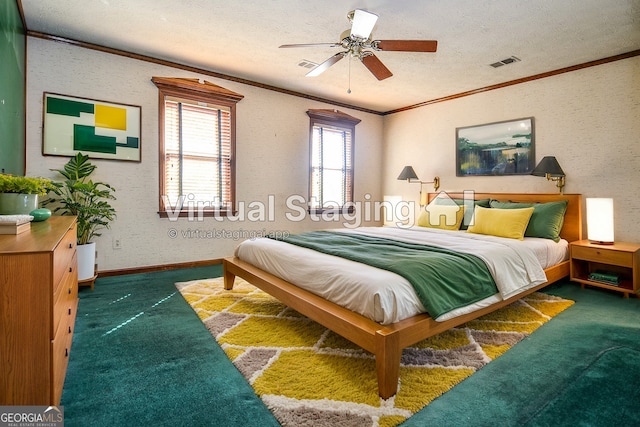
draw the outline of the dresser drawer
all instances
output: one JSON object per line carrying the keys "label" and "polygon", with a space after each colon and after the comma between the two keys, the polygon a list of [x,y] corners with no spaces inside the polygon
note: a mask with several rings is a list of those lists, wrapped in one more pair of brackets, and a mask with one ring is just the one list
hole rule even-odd
{"label": "dresser drawer", "polygon": [[613,265],[625,267],[633,267],[633,254],[634,253],[610,250],[603,250],[593,247],[571,246],[571,258]]}
{"label": "dresser drawer", "polygon": [[[71,317],[75,318],[75,308],[77,305],[78,294],[77,277],[77,272],[74,267],[71,272],[67,271],[60,282],[56,287],[56,291],[54,295],[53,318],[51,334],[52,339],[56,335],[61,323],[64,323],[67,318]],[[75,254],[72,260],[75,264],[76,258]]]}
{"label": "dresser drawer", "polygon": [[58,295],[63,291],[68,293],[68,287],[69,277],[76,278],[72,281],[77,283],[77,255],[78,254],[74,253],[71,258],[68,265],[64,268],[58,282],[54,282],[53,291],[53,302],[57,301]]}
{"label": "dresser drawer", "polygon": [[[74,222],[74,226],[67,231],[55,249],[53,255],[53,283],[59,283],[64,273],[68,270],[73,256],[76,252],[77,236],[76,226]],[[73,266],[75,270],[75,262]]]}
{"label": "dresser drawer", "polygon": [[73,314],[69,318],[62,322],[54,338],[51,342],[52,362],[52,398],[53,404],[58,405],[60,401],[67,367],[68,363],[73,334],[75,319],[75,315],[77,308],[77,300],[71,310]]}

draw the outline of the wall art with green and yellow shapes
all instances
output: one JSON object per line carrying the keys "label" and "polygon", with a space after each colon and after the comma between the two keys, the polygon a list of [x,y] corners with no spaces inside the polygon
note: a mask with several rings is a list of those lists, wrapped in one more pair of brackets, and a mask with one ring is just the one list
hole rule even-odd
{"label": "wall art with green and yellow shapes", "polygon": [[141,162],[141,142],[140,138],[141,118],[141,107],[130,105],[54,94],[45,92],[43,107],[43,155],[74,156],[78,151],[93,158],[134,161]]}

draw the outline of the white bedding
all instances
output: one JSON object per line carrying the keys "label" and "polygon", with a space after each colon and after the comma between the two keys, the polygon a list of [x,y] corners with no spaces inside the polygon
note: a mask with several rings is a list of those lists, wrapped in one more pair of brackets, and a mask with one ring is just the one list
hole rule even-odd
{"label": "white bedding", "polygon": [[[382,324],[390,324],[425,311],[412,286],[406,279],[394,273],[363,264],[272,239],[261,238],[243,242],[236,248],[236,256],[265,271]],[[484,260],[496,283],[499,293],[478,303],[449,312],[435,319],[442,321],[473,311],[516,294],[546,281],[543,269],[568,259],[568,243],[563,240],[557,243],[549,239],[527,238],[523,241],[458,231],[451,231],[428,228],[363,227],[356,229],[333,230],[348,233],[357,233],[437,246],[475,255]]]}

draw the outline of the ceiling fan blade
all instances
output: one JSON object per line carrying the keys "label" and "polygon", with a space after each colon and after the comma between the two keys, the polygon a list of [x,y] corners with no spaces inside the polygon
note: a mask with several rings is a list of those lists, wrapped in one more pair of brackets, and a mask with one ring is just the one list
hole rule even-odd
{"label": "ceiling fan blade", "polygon": [[317,76],[321,74],[334,64],[340,60],[345,56],[347,52],[341,52],[334,55],[317,66],[306,74],[307,77],[313,77]]}
{"label": "ceiling fan blade", "polygon": [[377,50],[390,51],[421,52],[436,52],[437,48],[437,41],[433,40],[380,40],[375,42]]}
{"label": "ceiling fan blade", "polygon": [[359,9],[355,9],[352,20],[351,36],[357,38],[366,40],[368,39],[373,29],[378,18],[378,15],[364,10]]}
{"label": "ceiling fan blade", "polygon": [[342,46],[338,43],[311,43],[309,44],[287,44],[279,46],[279,48],[289,48],[308,47],[338,47]]}
{"label": "ceiling fan blade", "polygon": [[362,56],[361,60],[367,69],[379,80],[383,80],[393,75],[387,67],[382,63],[378,57],[371,53],[370,55]]}

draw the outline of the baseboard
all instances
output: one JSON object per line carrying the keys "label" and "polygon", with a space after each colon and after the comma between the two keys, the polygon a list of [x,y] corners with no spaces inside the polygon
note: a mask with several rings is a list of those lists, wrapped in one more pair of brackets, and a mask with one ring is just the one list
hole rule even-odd
{"label": "baseboard", "polygon": [[173,270],[177,269],[190,268],[208,266],[220,264],[222,263],[222,259],[214,259],[212,260],[206,260],[169,264],[151,266],[135,267],[122,269],[97,271],[98,277],[104,277],[145,273],[151,272]]}

